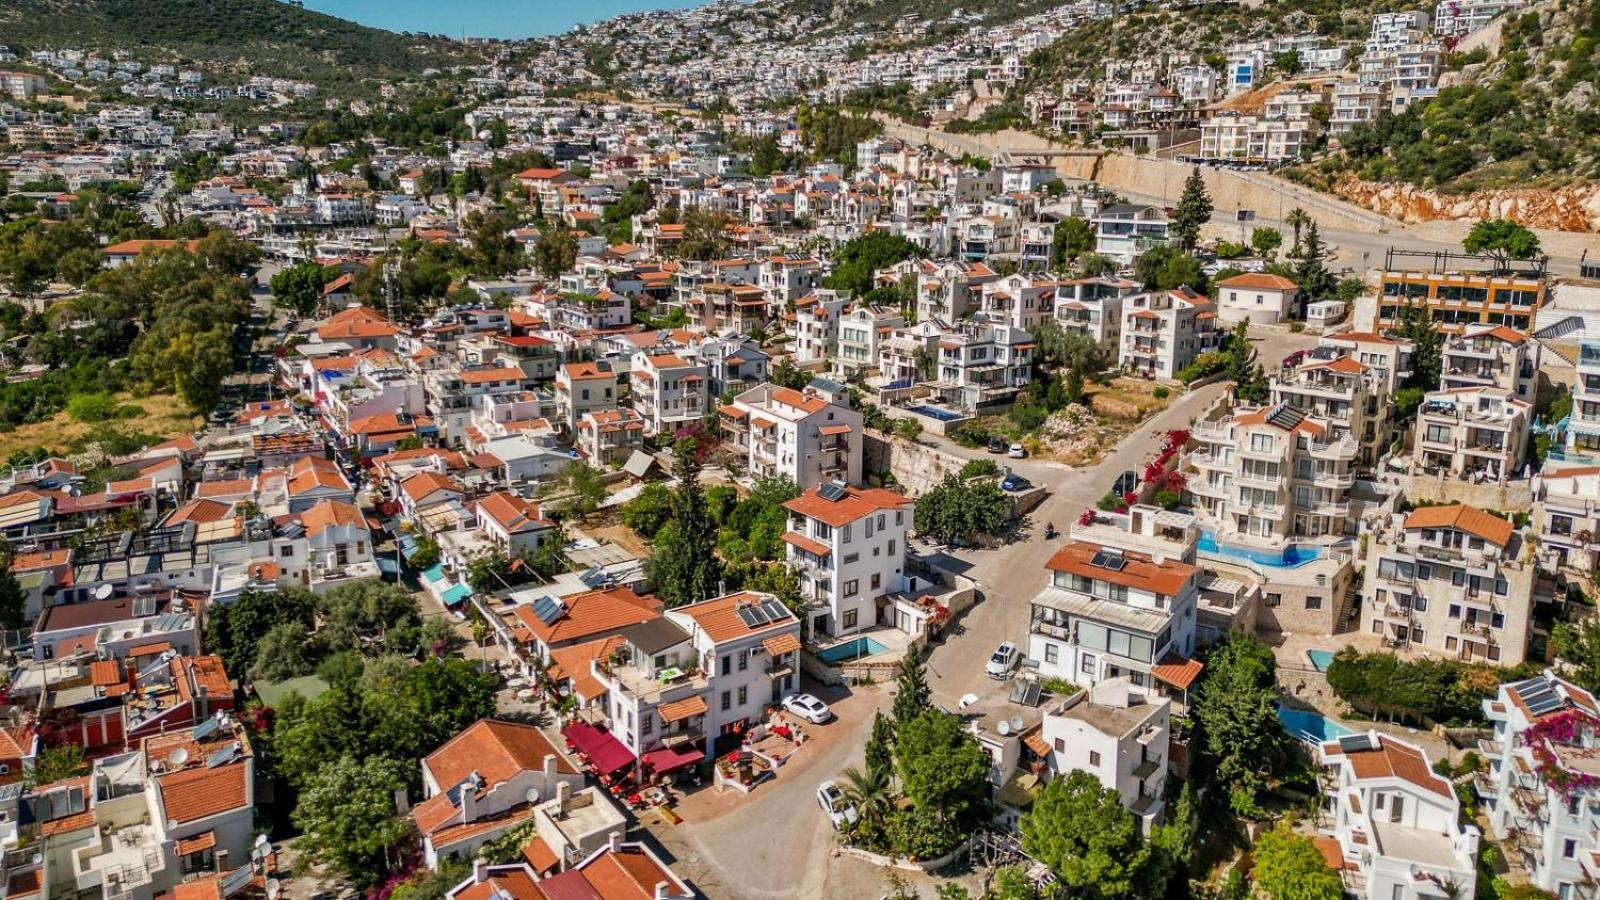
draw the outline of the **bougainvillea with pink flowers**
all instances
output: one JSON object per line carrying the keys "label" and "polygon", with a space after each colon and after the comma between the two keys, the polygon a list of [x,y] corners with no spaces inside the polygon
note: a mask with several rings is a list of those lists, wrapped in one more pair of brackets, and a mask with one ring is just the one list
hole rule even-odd
{"label": "bougainvillea with pink flowers", "polygon": [[1087,527],[1095,524],[1096,518],[1094,509],[1085,509],[1080,515],[1077,520],[1077,524],[1081,527]]}
{"label": "bougainvillea with pink flowers", "polygon": [[1519,738],[1530,750],[1535,762],[1535,772],[1547,787],[1555,791],[1564,799],[1570,799],[1574,795],[1600,786],[1600,777],[1570,769],[1562,765],[1554,748],[1558,746],[1582,747],[1600,726],[1600,720],[1580,710],[1569,710],[1541,719],[1520,733]]}

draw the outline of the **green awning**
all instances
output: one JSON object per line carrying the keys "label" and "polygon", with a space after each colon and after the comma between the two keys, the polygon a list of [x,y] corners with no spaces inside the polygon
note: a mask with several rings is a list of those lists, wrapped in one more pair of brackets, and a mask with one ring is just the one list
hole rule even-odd
{"label": "green awning", "polygon": [[444,592],[441,596],[442,602],[447,605],[455,605],[464,602],[472,593],[471,588],[464,584],[456,584]]}

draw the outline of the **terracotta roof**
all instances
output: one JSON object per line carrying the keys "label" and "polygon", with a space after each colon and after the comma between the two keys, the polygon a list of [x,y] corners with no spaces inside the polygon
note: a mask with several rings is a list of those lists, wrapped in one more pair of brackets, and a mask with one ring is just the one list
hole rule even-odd
{"label": "terracotta roof", "polygon": [[785,505],[789,510],[825,523],[834,527],[839,527],[880,511],[900,509],[913,503],[909,498],[881,488],[848,488],[845,497],[836,501],[825,500],[820,494],[820,485],[789,501]]}
{"label": "terracotta roof", "polygon": [[1104,549],[1101,545],[1078,541],[1070,541],[1053,555],[1046,565],[1052,570],[1169,596],[1176,596],[1199,570],[1195,567],[1176,560],[1166,560],[1157,565],[1149,555],[1127,552],[1121,554],[1126,563],[1119,571],[1092,565],[1093,558]]}
{"label": "terracotta roof", "polygon": [[342,502],[330,500],[322,500],[301,514],[301,521],[308,536],[315,536],[331,526],[351,526],[366,527],[365,518],[355,506]]}
{"label": "terracotta roof", "polygon": [[480,882],[471,884],[452,896],[454,900],[569,900],[565,897],[550,898],[524,869],[500,869],[493,875]]}
{"label": "terracotta roof", "polygon": [[196,240],[185,241],[150,239],[137,239],[125,241],[105,247],[100,251],[105,255],[138,255],[148,250],[162,250],[180,247],[191,252],[196,251],[200,242]]}
{"label": "terracotta roof", "polygon": [[615,588],[607,590],[593,591],[564,598],[562,614],[548,624],[534,614],[531,604],[519,604],[512,614],[540,640],[550,645],[575,641],[613,633],[623,628],[661,617],[659,605],[627,588]]}
{"label": "terracotta roof", "polygon": [[1404,524],[1405,529],[1455,528],[1469,533],[1502,547],[1506,546],[1513,532],[1513,525],[1508,521],[1477,508],[1465,505],[1419,507],[1409,514]]}
{"label": "terracotta roof", "polygon": [[809,396],[790,388],[780,388],[772,393],[771,398],[773,402],[801,409],[807,413],[815,413],[829,406],[829,402],[824,398],[817,396]]}
{"label": "terracotta roof", "polygon": [[201,482],[197,488],[197,496],[205,498],[222,496],[249,495],[254,492],[254,481],[250,479],[237,479],[206,482]]}
{"label": "terracotta roof", "polygon": [[202,819],[246,806],[248,799],[246,780],[248,768],[242,760],[212,768],[192,768],[159,777],[162,801],[166,817],[181,824]]}
{"label": "terracotta roof", "polygon": [[553,527],[553,523],[543,518],[540,509],[533,503],[503,491],[499,491],[488,495],[478,501],[478,511],[487,516],[508,533],[514,534],[535,531]]}
{"label": "terracotta roof", "polygon": [[675,874],[638,846],[626,846],[619,852],[605,851],[590,859],[579,870],[601,900],[652,900],[656,885],[665,882],[671,886],[669,890],[675,895],[686,895],[690,893],[687,888]]}
{"label": "terracotta roof", "polygon": [[12,558],[11,571],[16,572],[21,572],[58,567],[70,564],[72,553],[70,548],[52,550],[18,553]]}
{"label": "terracotta roof", "polygon": [[1487,329],[1466,332],[1466,337],[1492,337],[1508,343],[1520,345],[1526,341],[1526,336],[1504,325],[1496,325]]}
{"label": "terracotta roof", "polygon": [[1298,289],[1297,283],[1283,276],[1264,273],[1242,273],[1219,282],[1215,285],[1220,288],[1238,288],[1242,289],[1288,291]]}
{"label": "terracotta roof", "polygon": [[570,380],[586,380],[608,378],[615,378],[617,373],[601,368],[596,362],[576,362],[563,365],[563,370]]}
{"label": "terracotta roof", "polygon": [[202,688],[208,697],[225,699],[232,696],[232,688],[222,658],[217,655],[202,655],[191,657],[177,657],[172,660],[172,666],[179,677],[175,679],[175,687],[180,698],[186,701],[197,695]]}
{"label": "terracotta roof", "polygon": [[288,471],[289,478],[287,488],[289,495],[301,494],[320,488],[325,488],[340,491],[349,491],[351,487],[348,481],[335,463],[323,457],[305,457],[293,462]]}
{"label": "terracotta roof", "polygon": [[426,757],[424,763],[442,790],[458,784],[474,771],[479,773],[489,787],[509,780],[524,771],[543,771],[545,757],[553,753],[557,759],[557,771],[566,774],[577,774],[577,768],[534,726],[481,718]]}
{"label": "terracotta roof", "polygon": [[664,722],[676,722],[698,715],[704,715],[709,708],[703,696],[699,695],[693,695],[683,700],[661,704],[657,710]]}
{"label": "terracotta roof", "polygon": [[542,875],[553,871],[559,867],[560,859],[544,840],[534,835],[522,848],[521,853],[524,860],[538,873]]}
{"label": "terracotta roof", "polygon": [[831,552],[831,548],[827,545],[798,533],[790,531],[782,535],[783,541],[815,556],[828,556]]}
{"label": "terracotta roof", "polygon": [[1449,797],[1453,796],[1448,782],[1432,771],[1423,752],[1386,735],[1377,734],[1378,749],[1346,750],[1336,741],[1323,745],[1324,754],[1332,758],[1342,757],[1349,762],[1356,777],[1360,779],[1398,778],[1439,795]]}
{"label": "terracotta roof", "polygon": [[521,369],[513,367],[500,367],[496,368],[461,371],[460,377],[463,383],[471,385],[505,381],[522,381],[527,377]]}
{"label": "terracotta roof", "polygon": [[1151,667],[1151,673],[1156,679],[1182,690],[1187,690],[1200,675],[1205,665],[1199,660],[1186,658],[1170,651],[1155,665]]}
{"label": "terracotta roof", "polygon": [[799,638],[792,634],[782,634],[763,641],[763,646],[772,656],[779,656],[801,649]]}
{"label": "terracotta roof", "polygon": [[799,621],[789,612],[782,618],[752,627],[746,624],[739,614],[739,609],[744,606],[772,599],[770,595],[753,592],[740,592],[679,607],[673,612],[685,615],[692,619],[713,642],[718,643],[797,625]]}
{"label": "terracotta roof", "polygon": [[571,682],[572,688],[583,700],[592,700],[605,693],[607,689],[594,675],[590,663],[607,657],[625,643],[623,637],[612,635],[603,638],[549,650],[552,665],[548,673],[553,680],[567,680]]}
{"label": "terracotta roof", "polygon": [[451,478],[434,472],[420,472],[401,481],[401,488],[412,501],[419,501],[440,490],[452,491],[458,494],[464,494],[465,490]]}

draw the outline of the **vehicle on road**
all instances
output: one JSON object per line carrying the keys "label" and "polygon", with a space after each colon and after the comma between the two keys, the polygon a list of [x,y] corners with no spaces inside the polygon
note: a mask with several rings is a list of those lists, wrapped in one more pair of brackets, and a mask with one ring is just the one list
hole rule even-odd
{"label": "vehicle on road", "polygon": [[858,815],[856,809],[851,805],[838,785],[832,779],[821,783],[817,789],[817,797],[819,804],[836,830],[856,822]]}
{"label": "vehicle on road", "polygon": [[997,437],[992,437],[987,444],[987,452],[994,454],[999,454],[1007,452],[1008,448],[1008,444],[1003,438]]}
{"label": "vehicle on road", "polygon": [[1007,641],[1000,644],[987,663],[985,672],[989,678],[1005,679],[1019,663],[1020,655],[1017,646],[1013,642]]}
{"label": "vehicle on road", "polygon": [[786,711],[814,724],[822,724],[828,721],[832,715],[831,710],[828,705],[815,696],[808,693],[799,693],[785,698],[782,702],[782,706]]}
{"label": "vehicle on road", "polygon": [[1026,478],[1015,473],[1009,473],[1000,482],[1000,487],[1003,491],[1012,492],[1020,492],[1028,490],[1033,487],[1032,483]]}
{"label": "vehicle on road", "polygon": [[1117,478],[1112,487],[1112,493],[1121,496],[1135,489],[1138,484],[1137,474],[1131,470],[1126,470]]}
{"label": "vehicle on road", "polygon": [[1023,445],[1019,443],[1012,443],[1007,452],[1008,457],[1019,459],[1027,457],[1027,452]]}

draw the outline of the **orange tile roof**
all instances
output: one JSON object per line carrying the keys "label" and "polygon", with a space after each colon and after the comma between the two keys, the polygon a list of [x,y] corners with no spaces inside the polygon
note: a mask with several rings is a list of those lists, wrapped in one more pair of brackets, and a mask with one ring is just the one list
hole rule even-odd
{"label": "orange tile roof", "polygon": [[199,241],[195,240],[186,241],[151,239],[137,239],[124,241],[102,248],[101,253],[105,255],[138,255],[148,250],[163,250],[181,247],[190,252],[194,252],[199,247]]}
{"label": "orange tile roof", "polygon": [[315,536],[331,526],[353,526],[366,527],[366,519],[355,506],[342,502],[330,500],[322,500],[301,514],[301,521],[308,536]]}
{"label": "orange tile roof", "polygon": [[250,479],[234,479],[199,483],[196,496],[204,498],[223,496],[248,495],[254,492],[254,481]]}
{"label": "orange tile roof", "polygon": [[71,548],[53,550],[18,553],[12,558],[11,571],[16,572],[22,572],[57,567],[70,564],[72,553]]}
{"label": "orange tile roof", "polygon": [[534,726],[489,719],[479,719],[425,758],[425,763],[442,791],[458,784],[474,771],[479,773],[489,787],[508,781],[523,771],[543,771],[545,757],[553,753],[557,758],[557,771],[574,775],[579,770]]}
{"label": "orange tile roof", "polygon": [[657,710],[664,722],[675,722],[684,720],[697,715],[704,715],[709,708],[703,696],[699,695],[694,695],[679,701],[671,702],[660,705]]}
{"label": "orange tile roof", "polygon": [[622,637],[614,635],[569,646],[550,649],[552,665],[548,672],[550,678],[557,681],[564,680],[570,681],[573,689],[582,699],[593,700],[606,692],[606,687],[594,676],[590,663],[596,660],[607,658],[619,647],[625,643]]}
{"label": "orange tile roof", "polygon": [[763,640],[763,646],[772,656],[779,656],[801,649],[801,644],[798,637],[792,634],[784,634]]}
{"label": "orange tile roof", "polygon": [[245,806],[249,799],[246,782],[247,766],[242,760],[212,768],[192,768],[158,777],[165,814],[168,818],[181,824],[196,821]]}
{"label": "orange tile roof", "polygon": [[419,501],[440,490],[452,491],[458,494],[464,494],[465,490],[451,478],[434,472],[420,472],[401,481],[401,489],[414,501]]}
{"label": "orange tile roof", "polygon": [[821,521],[833,527],[839,527],[880,511],[904,508],[913,502],[908,498],[881,488],[848,488],[845,498],[832,502],[821,497],[818,486],[785,503],[786,508],[801,515]]}
{"label": "orange tile roof", "polygon": [[1379,745],[1377,749],[1346,751],[1337,741],[1323,745],[1324,752],[1332,758],[1342,757],[1350,763],[1356,777],[1360,779],[1398,778],[1434,793],[1448,797],[1453,796],[1448,782],[1431,770],[1422,751],[1379,733],[1377,737]]}
{"label": "orange tile roof", "polygon": [[815,556],[826,556],[831,553],[831,549],[828,545],[792,531],[786,532],[781,536],[783,541]]}
{"label": "orange tile roof", "polygon": [[232,687],[222,659],[219,655],[208,654],[190,657],[177,657],[172,660],[172,666],[179,677],[175,678],[175,687],[180,698],[186,701],[197,695],[202,688],[206,696],[214,698],[229,698],[232,694]]}
{"label": "orange tile roof", "polygon": [[1513,525],[1508,521],[1478,508],[1464,505],[1423,507],[1414,509],[1405,520],[1404,528],[1408,530],[1442,528],[1453,528],[1467,532],[1502,547],[1506,546],[1513,532]]}
{"label": "orange tile roof", "polygon": [[601,368],[596,362],[576,362],[564,365],[563,370],[570,380],[586,380],[606,378],[615,378],[615,373]]}
{"label": "orange tile roof", "polygon": [[487,516],[508,533],[514,534],[535,531],[553,527],[553,523],[545,519],[537,505],[507,492],[497,491],[479,500],[477,506],[479,512]]}
{"label": "orange tile roof", "polygon": [[1126,552],[1122,554],[1127,564],[1118,571],[1091,565],[1093,557],[1104,549],[1101,545],[1079,541],[1070,541],[1053,555],[1046,565],[1051,570],[1174,597],[1200,571],[1195,567],[1170,558],[1157,565],[1149,555]]}
{"label": "orange tile roof", "polygon": [[689,891],[670,869],[665,867],[638,847],[625,847],[619,852],[602,851],[579,869],[601,900],[652,900],[656,884],[666,882],[674,895],[687,895]]}
{"label": "orange tile roof", "polygon": [[1156,679],[1182,690],[1187,690],[1199,676],[1205,667],[1200,660],[1186,658],[1170,651],[1155,665],[1151,667],[1151,673]]}
{"label": "orange tile roof", "polygon": [[1295,290],[1299,287],[1294,281],[1282,276],[1264,273],[1242,273],[1219,282],[1215,285],[1220,288],[1233,288],[1257,290],[1271,290],[1282,291]]}
{"label": "orange tile roof", "polygon": [[521,850],[521,854],[524,860],[538,873],[542,875],[555,870],[559,865],[560,859],[544,840],[534,835]]}
{"label": "orange tile roof", "polygon": [[527,377],[521,369],[513,367],[500,367],[496,368],[463,371],[459,376],[464,384],[472,385],[506,381],[522,381]]}
{"label": "orange tile roof", "polygon": [[320,488],[325,488],[347,492],[351,487],[344,475],[332,461],[322,457],[304,457],[295,461],[289,468],[288,493],[292,495],[301,494]]}
{"label": "orange tile roof", "polygon": [[171,525],[192,522],[202,524],[218,522],[231,514],[231,505],[207,498],[197,498],[181,506],[168,515],[162,525]]}
{"label": "orange tile roof", "polygon": [[719,643],[797,625],[798,621],[792,613],[763,625],[752,627],[745,624],[738,612],[742,606],[773,598],[768,595],[752,592],[740,592],[679,607],[673,611],[690,617],[713,642]]}
{"label": "orange tile roof", "polygon": [[799,391],[788,388],[780,388],[771,395],[773,402],[779,403],[800,409],[809,414],[817,412],[830,405],[826,399],[818,396],[808,396]]}
{"label": "orange tile roof", "polygon": [[519,604],[512,614],[546,645],[570,642],[612,633],[631,625],[653,620],[660,617],[659,604],[640,596],[627,587],[581,593],[564,599],[564,610],[560,617],[547,624],[535,615],[530,604]]}

